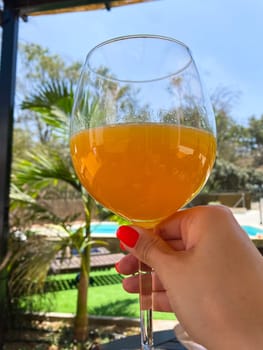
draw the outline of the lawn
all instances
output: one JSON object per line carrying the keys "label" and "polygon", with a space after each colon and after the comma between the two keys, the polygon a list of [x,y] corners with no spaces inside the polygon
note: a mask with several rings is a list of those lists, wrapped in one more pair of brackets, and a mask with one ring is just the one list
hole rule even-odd
{"label": "lawn", "polygon": [[[117,316],[139,318],[139,311],[138,296],[135,294],[130,294],[124,291],[120,283],[116,284],[95,286],[90,287],[88,293],[88,309],[90,315],[103,316]],[[76,309],[77,288],[71,289],[31,296],[22,299],[22,305],[26,306],[30,306],[31,311],[70,313],[75,313]],[[64,275],[50,276],[50,280],[74,280],[77,274],[68,274]],[[94,272],[91,273],[91,277],[110,275],[116,276],[115,268],[110,270]],[[175,318],[173,314],[169,313],[158,313],[160,312],[154,314],[155,319],[173,320]]]}

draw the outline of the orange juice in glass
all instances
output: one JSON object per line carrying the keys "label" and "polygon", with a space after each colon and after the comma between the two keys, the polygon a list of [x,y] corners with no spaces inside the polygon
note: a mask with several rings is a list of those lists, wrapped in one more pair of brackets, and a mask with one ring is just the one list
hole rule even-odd
{"label": "orange juice in glass", "polygon": [[120,124],[94,128],[84,130],[72,136],[70,143],[71,154],[75,170],[81,182],[88,192],[92,196],[105,207],[121,215],[136,224],[153,227],[161,221],[169,216],[188,202],[197,194],[208,178],[214,162],[216,147],[215,137],[209,132],[195,128],[166,124],[144,123],[140,124]]}

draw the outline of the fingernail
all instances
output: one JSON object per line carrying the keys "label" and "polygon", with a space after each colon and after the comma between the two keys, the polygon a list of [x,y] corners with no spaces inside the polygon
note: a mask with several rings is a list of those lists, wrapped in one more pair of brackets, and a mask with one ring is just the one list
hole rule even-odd
{"label": "fingernail", "polygon": [[118,239],[122,241],[125,245],[131,248],[133,248],[135,245],[139,237],[139,236],[138,232],[129,226],[122,226],[120,227],[119,227],[116,233]]}
{"label": "fingernail", "polygon": [[115,268],[118,273],[120,273],[119,268],[119,262],[116,262],[115,264]]}
{"label": "fingernail", "polygon": [[122,251],[126,251],[126,248],[122,242],[121,240],[120,243],[120,248]]}

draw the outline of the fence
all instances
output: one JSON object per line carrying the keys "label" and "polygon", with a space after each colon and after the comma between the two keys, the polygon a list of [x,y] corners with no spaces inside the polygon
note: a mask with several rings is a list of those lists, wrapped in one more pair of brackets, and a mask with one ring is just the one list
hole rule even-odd
{"label": "fence", "polygon": [[251,209],[251,194],[247,192],[231,192],[227,193],[217,193],[201,194],[196,197],[191,203],[191,205],[204,205],[208,204],[212,202],[217,202],[223,205],[234,208],[238,208],[242,207],[247,209]]}

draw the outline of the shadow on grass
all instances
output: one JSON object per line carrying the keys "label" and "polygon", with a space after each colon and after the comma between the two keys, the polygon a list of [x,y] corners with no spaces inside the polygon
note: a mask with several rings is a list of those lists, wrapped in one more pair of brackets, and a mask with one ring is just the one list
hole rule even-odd
{"label": "shadow on grass", "polygon": [[130,298],[130,299],[121,300],[121,301],[112,302],[106,305],[102,305],[97,307],[91,308],[89,308],[89,314],[91,315],[104,316],[112,316],[116,317],[120,316],[127,317],[134,317],[134,310],[137,306],[138,304],[138,300],[133,298],[134,299]]}

